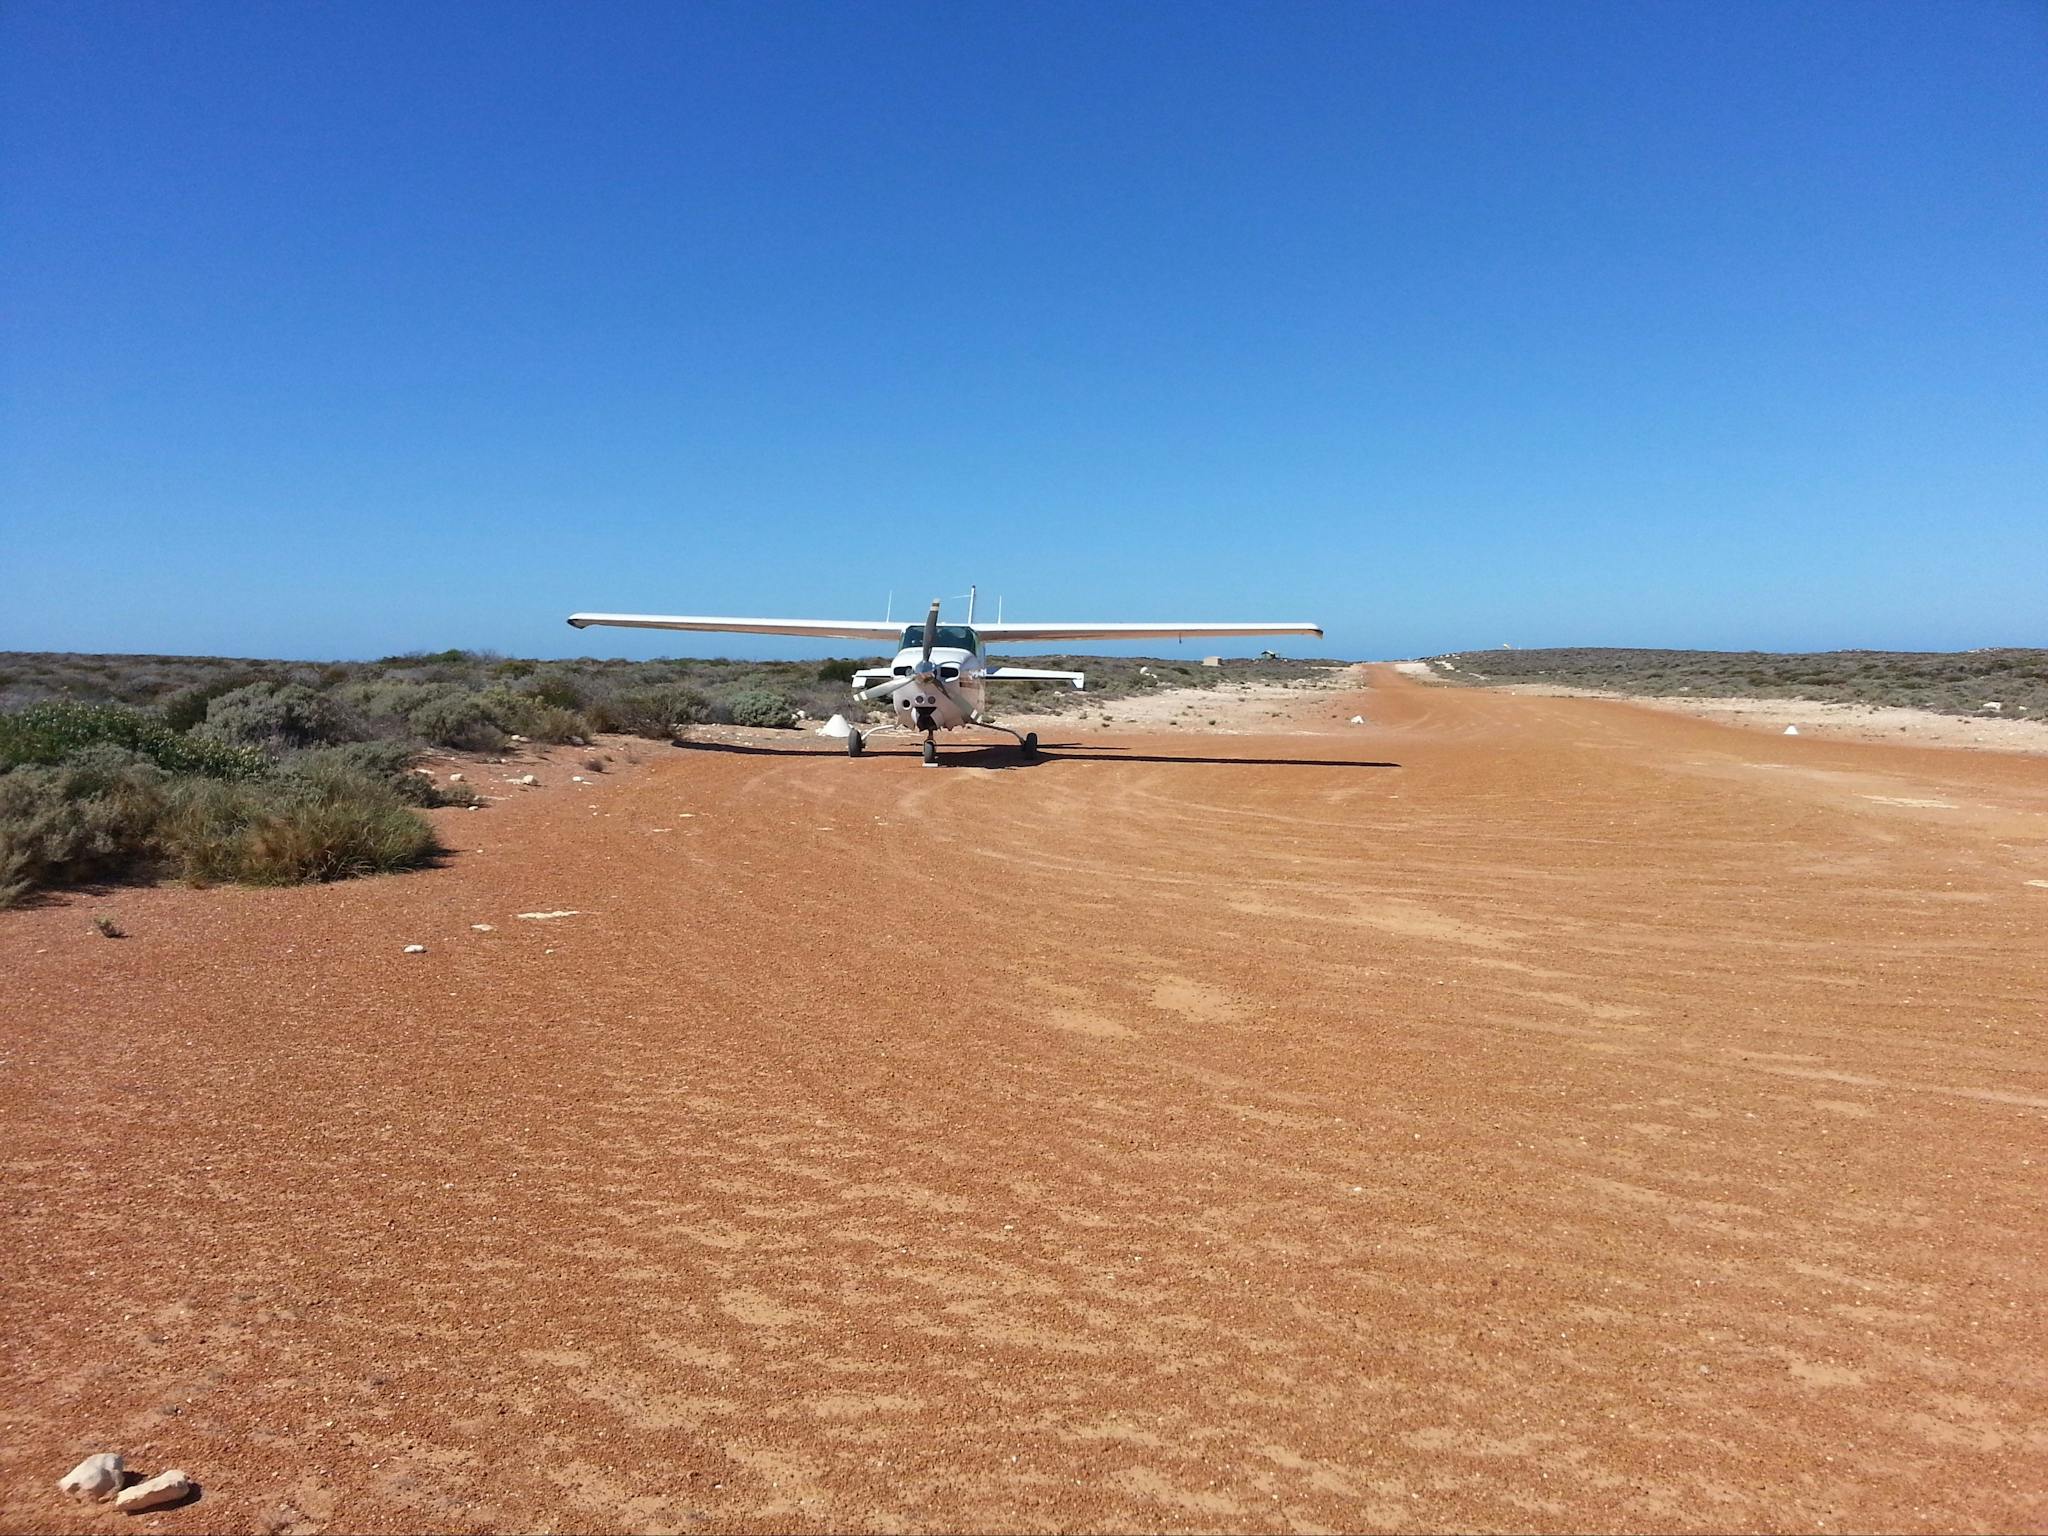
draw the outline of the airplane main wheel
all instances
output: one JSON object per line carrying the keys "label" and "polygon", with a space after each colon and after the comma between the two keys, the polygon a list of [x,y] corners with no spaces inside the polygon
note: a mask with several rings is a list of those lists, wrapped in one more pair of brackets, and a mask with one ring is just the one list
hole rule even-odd
{"label": "airplane main wheel", "polygon": [[863,754],[864,746],[864,741],[861,733],[857,729],[849,732],[847,739],[847,752],[850,757],[857,757]]}
{"label": "airplane main wheel", "polygon": [[1021,744],[1022,754],[1027,757],[1033,757],[1037,755],[1039,744],[1038,735],[1034,732],[1026,734]]}
{"label": "airplane main wheel", "polygon": [[936,766],[938,759],[936,743],[927,739],[923,747],[923,763],[928,766]]}

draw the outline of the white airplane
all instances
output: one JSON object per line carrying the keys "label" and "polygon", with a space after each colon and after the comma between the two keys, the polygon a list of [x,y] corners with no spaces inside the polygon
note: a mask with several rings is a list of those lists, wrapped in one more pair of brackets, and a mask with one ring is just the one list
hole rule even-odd
{"label": "white airplane", "polygon": [[974,726],[1012,736],[1027,757],[1038,750],[1036,733],[1020,734],[985,718],[988,681],[1068,682],[1078,691],[1085,687],[1085,673],[990,665],[984,647],[991,642],[1323,634],[1316,624],[1164,623],[974,624],[971,599],[967,624],[941,624],[940,601],[935,600],[922,624],[860,621],[577,613],[566,621],[576,628],[602,626],[813,637],[897,640],[901,647],[890,665],[857,670],[852,679],[855,699],[866,702],[888,700],[894,723],[863,731],[852,727],[846,741],[849,756],[861,756],[868,737],[888,730],[922,734],[925,765],[937,764],[936,732]]}

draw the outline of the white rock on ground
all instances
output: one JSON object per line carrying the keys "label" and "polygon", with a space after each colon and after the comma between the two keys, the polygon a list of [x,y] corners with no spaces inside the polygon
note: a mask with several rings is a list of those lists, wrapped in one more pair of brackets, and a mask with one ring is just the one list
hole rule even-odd
{"label": "white rock on ground", "polygon": [[125,1489],[116,1496],[115,1507],[125,1513],[134,1514],[161,1507],[184,1498],[191,1490],[191,1481],[183,1470],[171,1469]]}
{"label": "white rock on ground", "polygon": [[521,919],[538,921],[556,919],[579,915],[579,911],[574,909],[564,910],[526,912],[517,914]]}
{"label": "white rock on ground", "polygon": [[408,954],[422,954],[427,952],[425,944],[412,944],[404,947],[403,953]]}
{"label": "white rock on ground", "polygon": [[120,1489],[125,1471],[121,1453],[107,1452],[86,1457],[57,1483],[61,1490],[78,1497],[103,1500]]}
{"label": "white rock on ground", "polygon": [[517,781],[521,784],[530,786],[537,785],[539,781],[535,775],[531,774],[526,774]]}

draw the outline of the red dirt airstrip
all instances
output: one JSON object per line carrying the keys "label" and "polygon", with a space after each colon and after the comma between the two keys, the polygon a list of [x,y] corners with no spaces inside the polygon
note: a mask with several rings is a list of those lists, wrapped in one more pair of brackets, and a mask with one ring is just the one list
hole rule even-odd
{"label": "red dirt airstrip", "polygon": [[[0,1524],[11,1530],[2042,1529],[2048,1491],[2048,761],[1774,737],[1614,703],[1433,688],[1384,671],[1269,735],[1075,733],[1037,765],[970,749],[927,771],[909,748],[853,760],[816,739],[659,750],[584,785],[565,756],[488,810],[436,812],[454,852],[439,870],[317,888],[113,890],[0,916],[0,1109],[7,1245],[0,1285]],[[198,1479],[199,1502],[137,1521],[63,1500],[54,1479],[97,1449]]]}

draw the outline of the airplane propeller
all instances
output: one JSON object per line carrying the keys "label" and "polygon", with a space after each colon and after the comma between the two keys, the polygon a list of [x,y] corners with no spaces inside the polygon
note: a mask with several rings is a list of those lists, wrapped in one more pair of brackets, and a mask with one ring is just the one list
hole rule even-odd
{"label": "airplane propeller", "polygon": [[[959,701],[938,677],[932,661],[937,635],[940,601],[935,600],[931,605],[925,622],[920,660],[913,669],[912,678],[929,685],[944,695],[957,705]],[[891,678],[861,691],[859,697],[864,701],[875,700],[892,693],[910,679],[902,678]]]}

